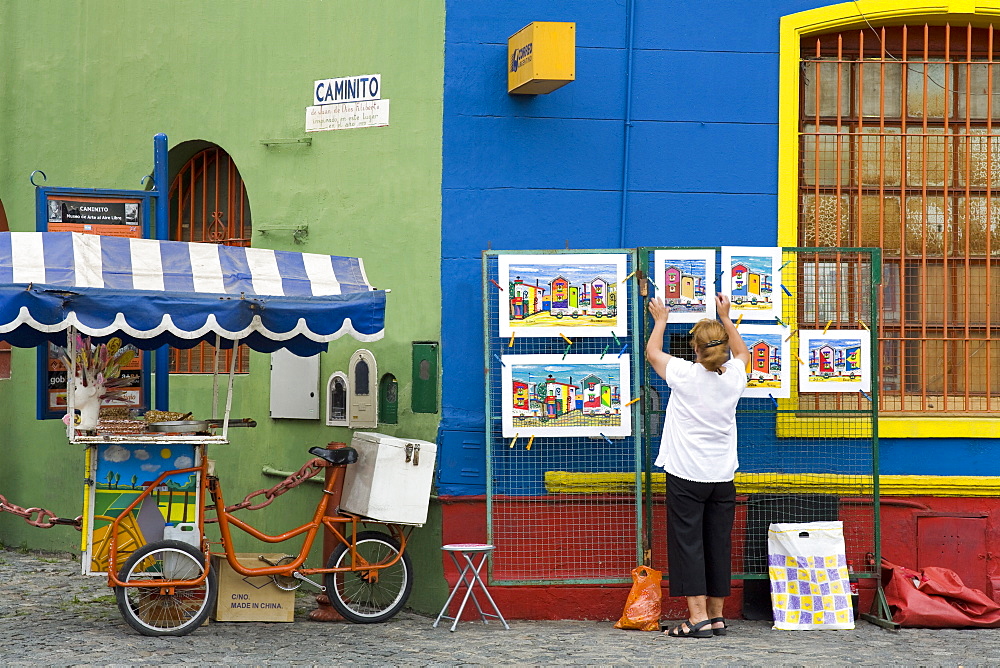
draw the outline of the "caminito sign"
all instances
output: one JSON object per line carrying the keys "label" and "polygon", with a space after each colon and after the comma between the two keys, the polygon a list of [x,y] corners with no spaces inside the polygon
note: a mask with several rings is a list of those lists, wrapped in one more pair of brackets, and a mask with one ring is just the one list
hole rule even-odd
{"label": "caminito sign", "polygon": [[314,104],[306,109],[306,121],[305,130],[309,132],[384,126],[389,124],[389,99],[381,99],[381,77],[377,74],[318,80],[314,82],[312,94]]}

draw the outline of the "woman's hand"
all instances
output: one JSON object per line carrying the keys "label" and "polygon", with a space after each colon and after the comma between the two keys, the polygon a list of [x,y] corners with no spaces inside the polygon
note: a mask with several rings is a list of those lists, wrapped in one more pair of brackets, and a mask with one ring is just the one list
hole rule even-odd
{"label": "woman's hand", "polygon": [[669,316],[669,307],[664,304],[663,300],[659,297],[655,297],[650,299],[648,303],[648,310],[655,323],[661,323],[666,324]]}
{"label": "woman's hand", "polygon": [[716,306],[716,310],[719,316],[725,318],[729,318],[731,304],[730,299],[728,296],[718,292],[715,298]]}

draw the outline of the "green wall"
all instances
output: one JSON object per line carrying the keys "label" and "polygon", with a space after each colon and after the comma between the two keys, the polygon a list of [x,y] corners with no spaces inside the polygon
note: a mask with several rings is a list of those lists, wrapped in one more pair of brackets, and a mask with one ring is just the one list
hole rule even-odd
{"label": "green wall", "polygon": [[[34,191],[27,178],[35,168],[45,172],[49,186],[141,189],[140,179],[152,171],[153,135],[165,132],[171,149],[191,140],[215,143],[231,155],[245,180],[255,228],[308,225],[305,243],[294,243],[290,231],[254,232],[253,246],[363,257],[372,284],[389,290],[385,339],[367,344],[341,338],[322,356],[321,391],[332,371],[345,370],[351,353],[361,346],[375,353],[380,373],[392,372],[400,382],[399,425],[380,425],[378,431],[434,441],[438,415],[410,413],[410,342],[440,339],[440,180],[444,9],[442,0],[266,0],[174,0],[170,2],[93,0],[5,0],[0,6],[0,195],[13,231],[34,230]],[[0,494],[20,506],[42,506],[69,518],[82,512],[83,453],[66,442],[61,423],[35,421],[35,351],[15,351],[11,379],[0,381],[0,442],[6,461],[0,472]],[[257,429],[231,431],[231,444],[212,449],[229,504],[279,480],[262,474],[263,466],[294,472],[308,458],[307,447],[351,439],[350,429],[325,427],[321,421],[268,419],[269,357],[254,353],[249,376],[237,378],[232,414],[257,419]],[[304,122],[314,80],[376,73],[382,75],[382,97],[392,100],[389,127],[310,133],[312,145],[263,146],[261,140],[305,137]],[[439,520],[416,532],[412,555],[419,570],[412,605],[432,611],[446,592],[441,574]],[[0,513],[0,543],[46,550],[78,550],[80,534],[64,527],[41,531],[10,515]],[[277,533],[309,515],[319,489],[307,483],[252,516],[264,531]],[[211,377],[172,376],[171,408],[210,417]]]}

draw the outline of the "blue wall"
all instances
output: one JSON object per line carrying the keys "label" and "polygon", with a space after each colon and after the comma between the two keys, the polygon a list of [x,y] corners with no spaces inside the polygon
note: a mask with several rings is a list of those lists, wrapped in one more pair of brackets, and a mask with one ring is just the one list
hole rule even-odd
{"label": "blue wall", "polygon": [[[635,0],[629,161],[624,165],[628,1],[531,1],[447,0],[442,205],[443,383],[439,491],[443,494],[484,494],[484,399],[479,372],[483,364],[482,251],[488,249],[573,248],[593,248],[664,246],[776,245],[778,49],[779,17],[828,3],[787,0],[735,0],[711,4]],[[514,96],[506,94],[506,39],[531,21],[573,21],[577,24],[576,81],[545,96]],[[883,473],[998,474],[988,441],[949,440],[952,470],[942,471],[934,461],[935,441],[886,441],[882,443]],[[627,179],[628,189],[623,223],[622,188]],[[719,20],[724,9],[733,20]]]}

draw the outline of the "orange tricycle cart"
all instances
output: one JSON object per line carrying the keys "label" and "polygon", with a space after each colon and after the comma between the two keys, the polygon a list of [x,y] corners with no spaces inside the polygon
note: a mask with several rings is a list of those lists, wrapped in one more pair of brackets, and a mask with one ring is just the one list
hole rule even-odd
{"label": "orange tricycle cart", "polygon": [[[336,610],[350,621],[365,623],[387,620],[402,608],[412,588],[412,569],[404,548],[415,522],[384,521],[330,507],[331,496],[348,467],[371,454],[355,448],[315,448],[299,472],[267,493],[268,498],[331,467],[311,520],[278,535],[265,534],[233,514],[236,510],[255,507],[251,498],[227,507],[207,447],[227,443],[231,426],[254,426],[252,419],[230,420],[234,368],[230,365],[224,415],[217,419],[219,369],[217,361],[211,420],[164,412],[104,421],[98,419],[101,402],[137,351],[172,346],[185,349],[206,341],[218,350],[243,344],[262,353],[285,349],[301,357],[324,351],[328,342],[345,334],[366,342],[383,337],[386,292],[369,286],[361,259],[193,243],[107,237],[67,232],[40,233],[0,233],[0,339],[24,348],[50,343],[60,347],[67,370],[66,400],[68,441],[86,447],[87,484],[82,521],[85,574],[106,574],[126,623],[144,635],[184,635],[200,627],[212,610],[217,596],[217,579],[204,530],[206,523],[218,523],[222,551],[216,555],[242,576],[268,576],[282,589],[293,589],[305,582],[325,591]],[[299,552],[249,567],[237,560],[231,536],[234,527],[264,542],[275,543],[303,536]],[[305,568],[306,555],[320,531],[331,534],[335,547],[323,568]],[[433,465],[433,451],[424,454],[424,472]]]}

